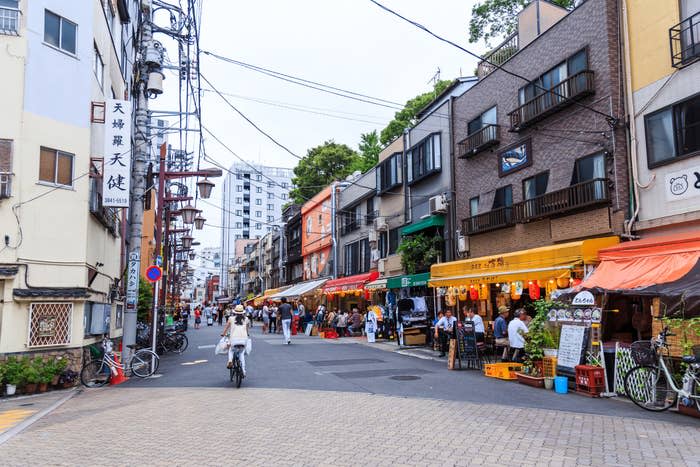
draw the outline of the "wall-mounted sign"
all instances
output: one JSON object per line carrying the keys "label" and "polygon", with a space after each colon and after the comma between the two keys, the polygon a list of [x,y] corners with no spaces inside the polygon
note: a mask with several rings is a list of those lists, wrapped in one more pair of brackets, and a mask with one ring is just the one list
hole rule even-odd
{"label": "wall-mounted sign", "polygon": [[42,316],[38,318],[37,329],[37,337],[54,337],[56,333],[57,318],[54,316]]}
{"label": "wall-mounted sign", "polygon": [[102,205],[108,207],[129,207],[131,172],[131,103],[126,100],[106,100],[105,121],[105,133],[103,176],[103,185],[102,190],[103,198]]}
{"label": "wall-mounted sign", "polygon": [[667,201],[671,201],[682,200],[700,196],[700,166],[695,166],[679,171],[667,174],[665,178],[665,186],[664,190],[666,194]]}
{"label": "wall-mounted sign", "polygon": [[498,154],[499,174],[502,177],[516,171],[529,166],[532,164],[531,144],[530,140],[527,140],[510,147]]}
{"label": "wall-mounted sign", "polygon": [[572,301],[572,305],[577,306],[592,306],[596,303],[593,294],[588,291],[582,291],[577,294]]}

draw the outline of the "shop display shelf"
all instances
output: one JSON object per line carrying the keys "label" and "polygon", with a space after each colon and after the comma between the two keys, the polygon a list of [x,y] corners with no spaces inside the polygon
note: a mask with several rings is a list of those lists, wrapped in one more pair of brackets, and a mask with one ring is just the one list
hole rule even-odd
{"label": "shop display shelf", "polygon": [[484,370],[485,376],[506,380],[517,380],[516,372],[521,371],[523,367],[523,365],[519,363],[505,362],[507,363],[502,363],[484,364]]}
{"label": "shop display shelf", "polygon": [[539,377],[527,375],[520,372],[515,372],[518,383],[526,385],[537,388],[544,388],[544,377]]}

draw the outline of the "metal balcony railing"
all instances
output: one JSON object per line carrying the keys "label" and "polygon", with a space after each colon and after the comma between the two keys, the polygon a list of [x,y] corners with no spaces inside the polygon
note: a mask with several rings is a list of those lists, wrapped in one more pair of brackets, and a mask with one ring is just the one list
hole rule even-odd
{"label": "metal balcony railing", "polygon": [[700,59],[700,11],[685,19],[678,24],[669,29],[671,52],[672,66],[676,68],[682,68]]}
{"label": "metal balcony railing", "polygon": [[477,75],[480,80],[497,68],[494,65],[500,66],[513,56],[519,50],[518,33],[517,31],[505,39],[504,42],[488,53],[483,58],[484,60],[479,63],[477,67]]}
{"label": "metal balcony railing", "polygon": [[487,125],[466,137],[465,139],[458,143],[458,157],[466,157],[477,153],[499,143],[500,131],[498,125],[488,124]]}
{"label": "metal balcony railing", "polygon": [[513,207],[503,207],[481,214],[479,214],[463,220],[462,230],[468,234],[474,234],[481,233],[513,225]]}
{"label": "metal balcony railing", "polygon": [[379,211],[377,210],[373,210],[375,211],[368,212],[365,218],[365,224],[368,225],[373,225],[374,221],[374,219],[378,217],[379,215]]}
{"label": "metal balcony railing", "polygon": [[547,193],[519,203],[515,207],[515,221],[521,223],[565,213],[599,204],[606,204],[610,201],[609,181],[604,178],[598,178],[567,187],[563,189]]}
{"label": "metal balcony railing", "polygon": [[0,7],[0,34],[11,35],[19,35],[19,19],[20,11],[17,9],[5,7]]}
{"label": "metal balcony railing", "polygon": [[594,92],[594,72],[589,70],[584,70],[569,77],[555,86],[549,91],[544,92],[525,103],[513,111],[509,113],[511,127],[511,131],[518,131],[540,120],[560,108],[570,104],[575,99],[581,98]]}

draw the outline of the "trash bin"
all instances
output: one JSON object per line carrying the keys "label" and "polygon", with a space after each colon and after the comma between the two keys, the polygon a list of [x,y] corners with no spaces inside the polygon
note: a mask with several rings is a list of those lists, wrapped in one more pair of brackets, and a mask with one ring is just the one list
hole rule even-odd
{"label": "trash bin", "polygon": [[568,378],[564,376],[558,376],[554,378],[555,392],[561,394],[566,394],[568,391]]}

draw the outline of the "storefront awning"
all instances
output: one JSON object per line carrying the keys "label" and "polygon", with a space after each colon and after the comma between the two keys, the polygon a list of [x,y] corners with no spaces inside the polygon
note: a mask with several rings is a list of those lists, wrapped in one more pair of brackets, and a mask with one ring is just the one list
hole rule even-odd
{"label": "storefront awning", "polygon": [[254,301],[254,306],[260,306],[273,295],[277,294],[286,290],[292,286],[285,286],[283,287],[275,288],[266,290],[262,295],[255,298]]}
{"label": "storefront awning", "polygon": [[278,300],[282,298],[282,297],[286,297],[290,299],[294,299],[306,294],[318,288],[324,284],[329,279],[327,278],[318,279],[304,282],[294,285],[287,289],[270,296],[268,299],[273,300]]}
{"label": "storefront awning", "polygon": [[432,215],[428,217],[417,222],[411,224],[402,228],[401,235],[409,235],[431,227],[444,226],[445,224],[445,217],[442,215]]}
{"label": "storefront awning", "polygon": [[607,248],[600,251],[601,263],[591,276],[581,284],[579,288],[622,293],[632,295],[660,296],[666,307],[666,315],[672,314],[681,309],[681,301],[685,302],[686,317],[693,315],[700,315],[700,243],[700,232],[696,232],[649,238],[641,240],[626,242],[614,247]]}
{"label": "storefront awning", "polygon": [[584,264],[596,264],[598,260],[598,250],[620,243],[618,237],[603,237],[542,247],[502,254],[438,264],[434,264],[431,268],[429,285],[435,287],[442,287],[504,282],[515,280],[529,281],[534,280],[545,280],[568,276],[571,270]]}
{"label": "storefront awning", "polygon": [[381,278],[383,279],[378,279],[367,283],[366,285],[365,283],[365,289],[370,290],[385,290],[387,287],[387,279],[385,278]]}
{"label": "storefront awning", "polygon": [[331,280],[326,283],[323,289],[324,294],[352,291],[364,289],[365,284],[378,278],[379,274],[376,270],[368,273],[355,275]]}
{"label": "storefront awning", "polygon": [[390,289],[419,286],[423,286],[427,285],[430,278],[430,272],[417,274],[392,277],[387,280],[387,288]]}

